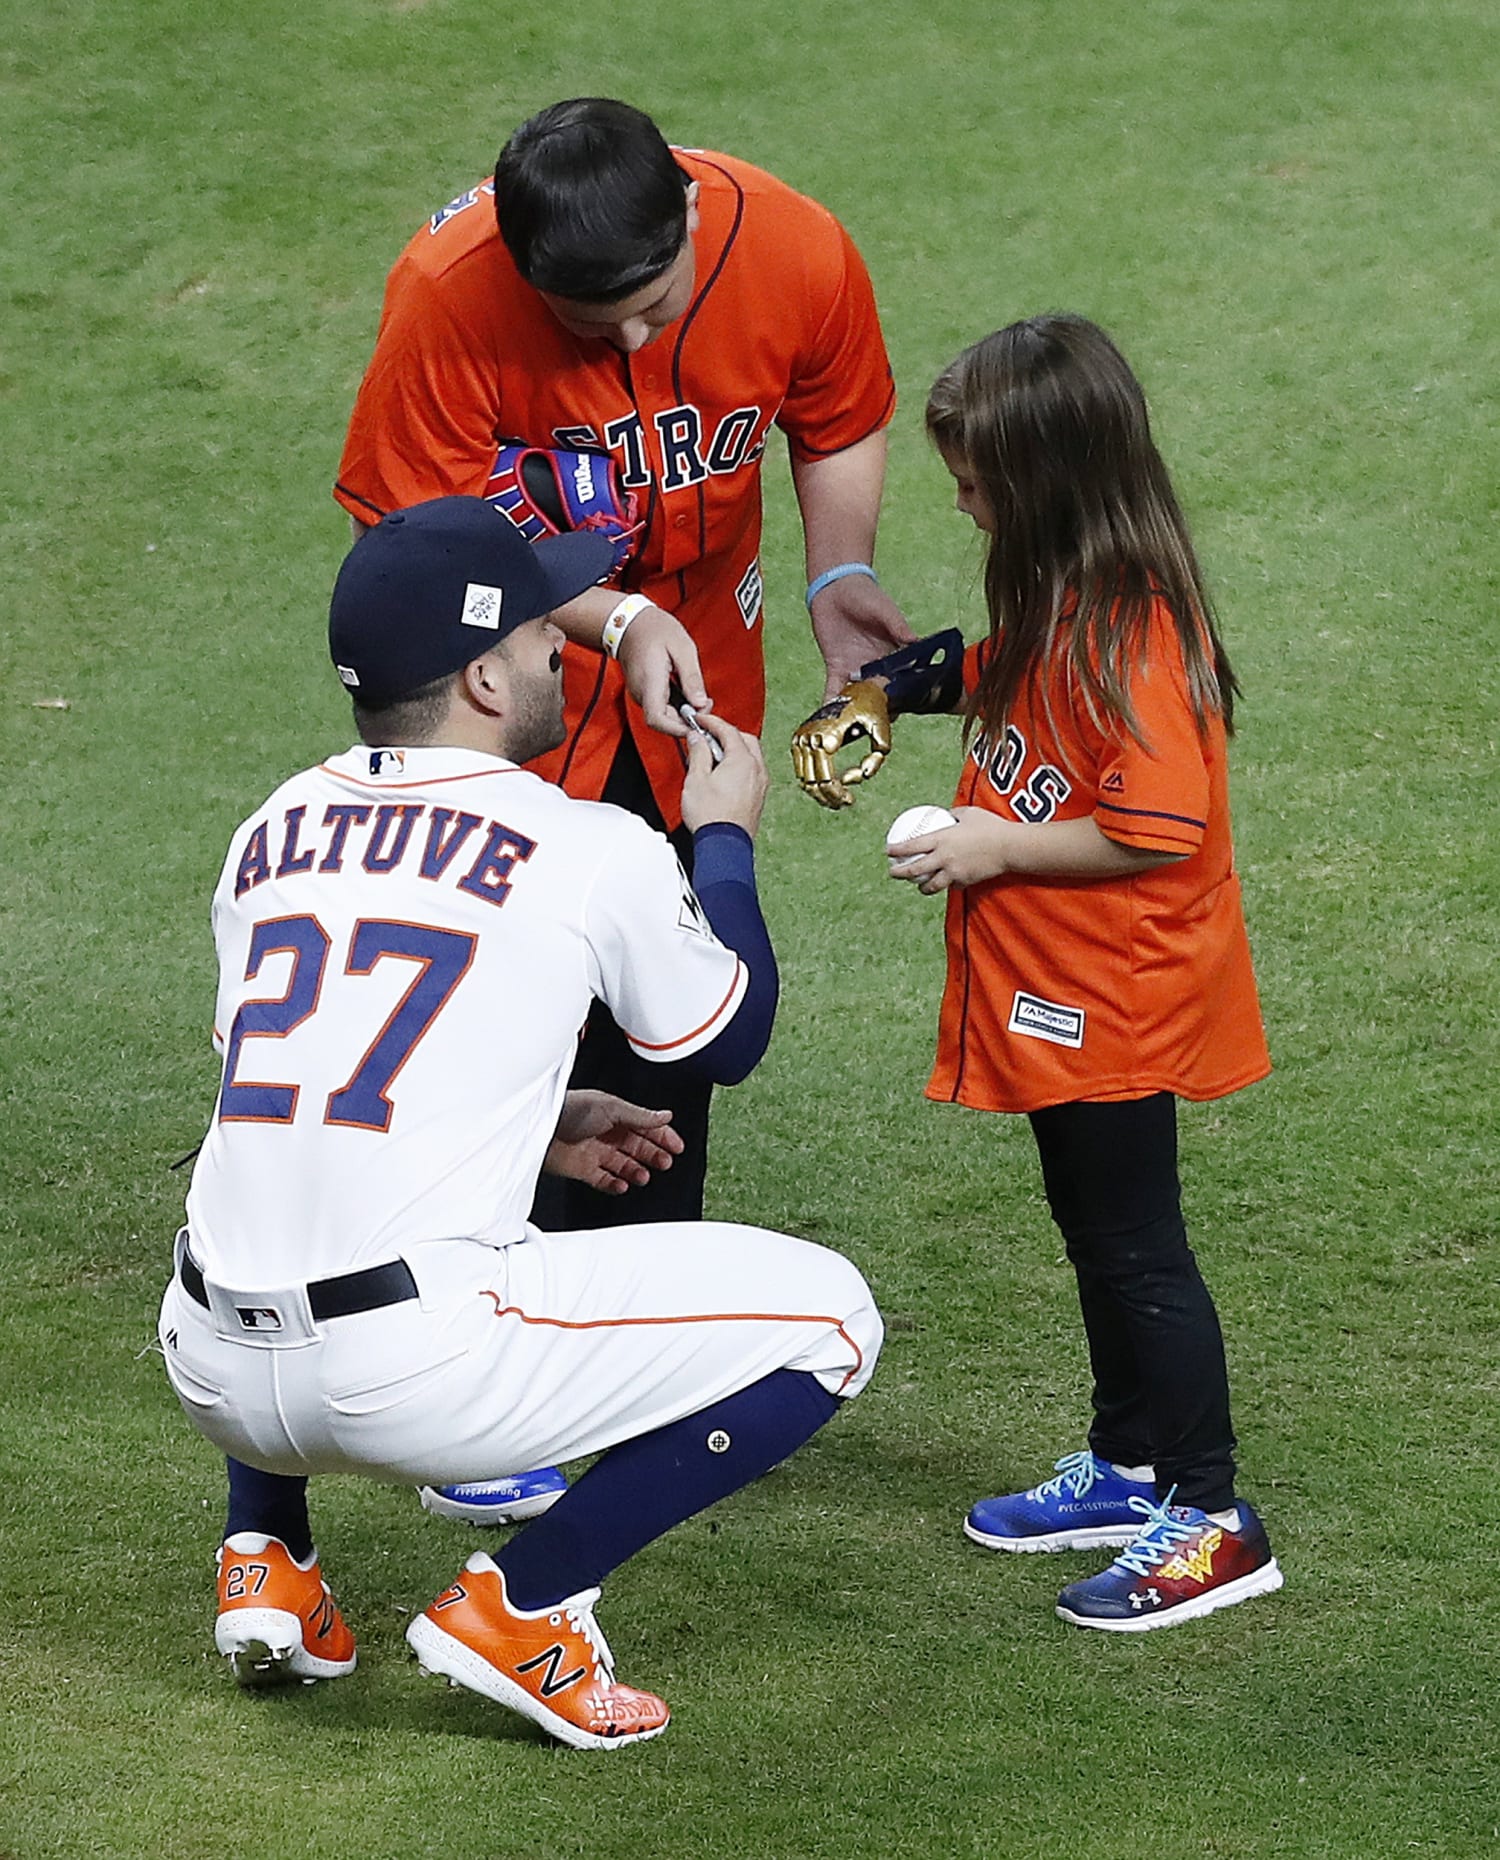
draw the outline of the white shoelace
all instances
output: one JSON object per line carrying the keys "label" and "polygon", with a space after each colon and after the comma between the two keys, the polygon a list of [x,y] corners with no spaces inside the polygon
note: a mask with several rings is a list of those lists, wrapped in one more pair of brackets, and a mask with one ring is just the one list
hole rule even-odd
{"label": "white shoelace", "polygon": [[606,1684],[614,1684],[614,1665],[611,1651],[593,1612],[593,1606],[600,1598],[601,1590],[595,1587],[568,1598],[559,1604],[570,1625],[591,1647],[594,1657],[596,1678]]}

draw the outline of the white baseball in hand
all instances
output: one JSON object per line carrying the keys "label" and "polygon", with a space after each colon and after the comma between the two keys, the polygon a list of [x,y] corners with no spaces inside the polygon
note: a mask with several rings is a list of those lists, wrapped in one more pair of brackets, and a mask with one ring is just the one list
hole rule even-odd
{"label": "white baseball in hand", "polygon": [[912,807],[901,813],[891,825],[886,836],[886,852],[897,863],[905,863],[897,857],[898,849],[904,842],[958,825],[957,817],[946,808],[931,804]]}

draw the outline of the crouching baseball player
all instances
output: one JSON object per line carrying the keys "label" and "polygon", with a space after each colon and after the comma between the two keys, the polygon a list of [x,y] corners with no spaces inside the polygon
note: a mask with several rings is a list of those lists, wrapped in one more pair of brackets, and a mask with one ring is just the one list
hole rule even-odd
{"label": "crouching baseball player", "polygon": [[610,1749],[660,1734],[669,1720],[663,1700],[619,1684],[593,1611],[604,1576],[651,1540],[785,1458],[866,1384],[881,1344],[881,1323],[861,1274],[841,1255],[779,1233],[710,1220],[542,1235],[525,1218],[548,1145],[589,1142],[627,1174],[661,1160],[660,1127],[565,1103],[567,1072],[591,1000],[603,1000],[642,1056],[689,1061],[715,1082],[737,1082],[763,1054],[775,1012],[776,968],[756,898],[751,849],[767,782],[757,743],[709,714],[690,757],[683,811],[696,840],[696,892],[665,839],[619,808],[575,799],[518,766],[562,740],[561,635],[550,614],[608,571],[611,543],[583,532],[532,545],[482,499],[448,497],[389,516],[357,541],[334,587],[329,640],[363,743],[286,782],[234,835],[213,902],[223,1083],[192,1181],[159,1329],[169,1379],[191,1421],[231,1458],[230,1513],[219,1564],[216,1643],[241,1680],[339,1678],[355,1667],[355,1644],[323,1579],[307,1519],[307,1475],[350,1471],[407,1483],[458,1483],[600,1452],[578,1483],[492,1556],[477,1553],[406,1634],[423,1667],[512,1708],[571,1746]]}

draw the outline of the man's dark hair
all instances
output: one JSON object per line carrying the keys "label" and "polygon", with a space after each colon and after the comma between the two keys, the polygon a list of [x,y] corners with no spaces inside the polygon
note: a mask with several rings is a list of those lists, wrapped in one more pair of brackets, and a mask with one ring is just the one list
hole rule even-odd
{"label": "man's dark hair", "polygon": [[417,746],[427,743],[447,715],[457,673],[445,675],[395,701],[377,706],[363,705],[357,697],[353,698],[354,721],[362,743],[374,747]]}
{"label": "man's dark hair", "polygon": [[669,269],[686,240],[686,178],[652,119],[626,103],[601,97],[562,101],[540,112],[518,127],[502,150],[495,171],[495,204],[500,231],[522,277],[537,290],[585,303],[612,304],[643,288]]}

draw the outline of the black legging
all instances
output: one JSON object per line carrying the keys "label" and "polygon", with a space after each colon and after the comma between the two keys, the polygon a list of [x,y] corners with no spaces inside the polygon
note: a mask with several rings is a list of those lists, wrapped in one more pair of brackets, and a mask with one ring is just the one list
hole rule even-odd
{"label": "black legging", "polygon": [[1158,1497],[1176,1486],[1175,1502],[1211,1511],[1234,1504],[1234,1443],[1222,1336],[1215,1308],[1188,1243],[1180,1204],[1175,1096],[1164,1092],[1138,1101],[1066,1103],[1030,1114],[1051,1213],[1065,1240],[1067,1255],[1075,1270],[1094,1381],[1090,1448],[1100,1457],[1122,1465],[1154,1465]]}

